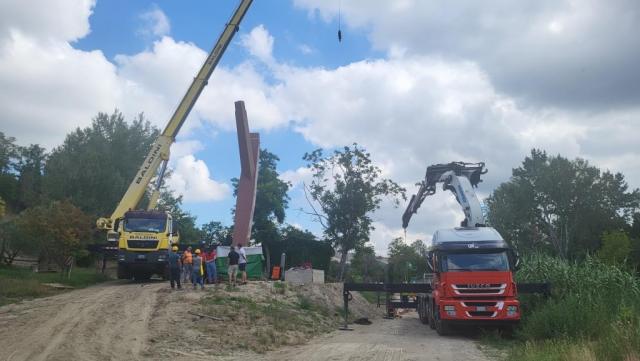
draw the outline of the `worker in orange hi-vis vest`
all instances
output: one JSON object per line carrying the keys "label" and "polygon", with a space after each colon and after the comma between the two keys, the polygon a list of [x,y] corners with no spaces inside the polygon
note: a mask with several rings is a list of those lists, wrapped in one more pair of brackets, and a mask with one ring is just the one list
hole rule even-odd
{"label": "worker in orange hi-vis vest", "polygon": [[187,280],[192,281],[193,266],[193,262],[192,258],[193,258],[191,250],[193,250],[192,249],[190,245],[184,252],[182,256],[183,274],[182,272],[183,283],[187,283]]}

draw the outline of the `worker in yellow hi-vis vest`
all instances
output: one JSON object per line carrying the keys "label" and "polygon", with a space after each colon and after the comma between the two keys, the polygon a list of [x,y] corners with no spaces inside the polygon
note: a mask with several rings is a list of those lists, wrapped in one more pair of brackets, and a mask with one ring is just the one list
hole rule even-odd
{"label": "worker in yellow hi-vis vest", "polygon": [[196,285],[199,284],[201,287],[201,289],[204,289],[203,274],[204,276],[203,265],[203,260],[200,254],[201,254],[200,249],[196,249],[193,258],[193,268],[192,279],[193,289],[196,289]]}

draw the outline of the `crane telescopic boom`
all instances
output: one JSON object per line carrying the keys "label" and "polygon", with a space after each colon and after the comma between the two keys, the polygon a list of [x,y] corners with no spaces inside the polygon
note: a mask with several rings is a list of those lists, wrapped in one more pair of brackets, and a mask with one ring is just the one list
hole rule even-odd
{"label": "crane telescopic boom", "polygon": [[154,190],[151,196],[148,208],[153,210],[157,203],[160,189],[169,157],[170,147],[177,135],[215,68],[238,29],[241,21],[251,4],[253,0],[242,0],[235,11],[200,70],[192,82],[161,135],[156,139],[143,163],[115,210],[109,218],[101,218],[96,222],[99,229],[112,230],[116,221],[121,218],[129,210],[136,209],[153,177],[158,175]]}
{"label": "crane telescopic boom", "polygon": [[455,196],[457,201],[461,206],[465,215],[465,219],[462,223],[462,226],[476,227],[485,225],[485,222],[480,203],[473,189],[481,182],[480,176],[487,172],[483,162],[477,163],[454,162],[446,164],[438,164],[427,167],[425,178],[421,183],[417,194],[412,196],[408,205],[402,217],[402,226],[406,229],[413,214],[415,214],[426,197],[432,195],[436,192],[436,183],[443,183],[443,190],[450,190]]}

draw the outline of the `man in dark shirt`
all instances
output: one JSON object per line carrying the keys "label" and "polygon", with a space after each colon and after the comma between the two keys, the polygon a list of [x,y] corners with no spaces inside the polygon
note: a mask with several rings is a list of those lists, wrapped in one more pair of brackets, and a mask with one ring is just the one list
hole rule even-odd
{"label": "man in dark shirt", "polygon": [[240,256],[236,251],[234,246],[231,246],[230,249],[228,256],[229,264],[228,268],[229,280],[229,284],[234,286],[235,288],[236,284],[236,277],[238,269],[238,264]]}
{"label": "man in dark shirt", "polygon": [[172,252],[169,253],[168,258],[168,262],[170,281],[171,288],[175,290],[175,285],[177,282],[177,288],[181,290],[180,272],[181,266],[181,262],[180,257],[177,253],[178,249],[177,245],[172,247]]}

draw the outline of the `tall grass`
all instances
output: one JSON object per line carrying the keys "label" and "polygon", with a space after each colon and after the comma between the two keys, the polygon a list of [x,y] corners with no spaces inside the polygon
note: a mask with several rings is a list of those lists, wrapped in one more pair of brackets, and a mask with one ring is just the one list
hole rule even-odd
{"label": "tall grass", "polygon": [[522,269],[516,275],[518,282],[550,281],[552,285],[552,296],[547,301],[539,296],[521,296],[523,318],[516,335],[519,344],[510,351],[509,358],[515,360],[533,360],[537,359],[550,360],[637,360],[640,353],[640,281],[631,273],[622,268],[605,264],[590,256],[581,262],[571,262],[539,254],[524,257]]}

